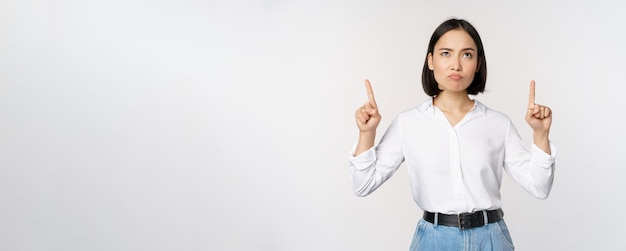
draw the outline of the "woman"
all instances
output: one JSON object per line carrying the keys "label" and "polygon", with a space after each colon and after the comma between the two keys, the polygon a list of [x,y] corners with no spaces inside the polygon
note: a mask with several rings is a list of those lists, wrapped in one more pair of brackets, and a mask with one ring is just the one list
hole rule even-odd
{"label": "woman", "polygon": [[531,81],[528,107],[526,120],[533,130],[533,143],[530,150],[526,148],[510,119],[505,115],[489,108],[468,96],[482,93],[485,87],[487,68],[482,42],[475,28],[465,20],[451,19],[444,22],[434,31],[429,44],[423,70],[422,81],[424,90],[431,98],[414,108],[401,112],[393,121],[381,139],[378,145],[374,147],[376,129],[381,119],[370,83],[365,79],[369,100],[355,112],[355,119],[360,132],[358,142],[350,159],[354,191],[359,196],[366,196],[375,190],[394,174],[402,162],[406,161],[411,183],[413,198],[424,213],[416,229],[410,250],[513,250],[514,246],[502,216],[500,189],[502,170],[506,171],[515,181],[533,196],[544,200],[551,190],[554,170],[555,147],[551,144],[548,137],[552,119],[550,108],[534,103],[535,82]]}

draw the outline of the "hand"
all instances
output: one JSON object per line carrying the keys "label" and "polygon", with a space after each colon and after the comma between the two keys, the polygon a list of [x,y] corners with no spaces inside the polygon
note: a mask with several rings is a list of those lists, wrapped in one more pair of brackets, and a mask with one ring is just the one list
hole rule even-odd
{"label": "hand", "polygon": [[378,125],[381,120],[381,116],[379,113],[370,82],[366,78],[365,85],[367,90],[368,98],[368,102],[355,111],[355,117],[357,125],[361,133],[375,133]]}
{"label": "hand", "polygon": [[552,118],[552,112],[549,107],[540,105],[535,103],[535,82],[533,79],[530,83],[530,92],[529,97],[528,110],[526,116],[526,120],[535,133],[548,133],[551,126]]}

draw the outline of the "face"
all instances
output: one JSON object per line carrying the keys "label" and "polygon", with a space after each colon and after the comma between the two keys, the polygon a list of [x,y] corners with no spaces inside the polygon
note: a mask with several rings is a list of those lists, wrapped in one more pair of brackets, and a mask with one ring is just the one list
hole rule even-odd
{"label": "face", "polygon": [[461,29],[447,31],[436,43],[433,52],[428,54],[428,68],[433,71],[435,80],[438,84],[440,89],[444,92],[465,92],[472,82],[475,74],[478,70],[478,57],[477,47],[474,41],[467,32]]}

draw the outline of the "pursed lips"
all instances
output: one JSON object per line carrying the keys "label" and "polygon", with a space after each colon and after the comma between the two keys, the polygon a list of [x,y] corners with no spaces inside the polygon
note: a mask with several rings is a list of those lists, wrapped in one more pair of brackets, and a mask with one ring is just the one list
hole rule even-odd
{"label": "pursed lips", "polygon": [[461,75],[457,74],[452,74],[448,76],[450,78],[454,80],[459,80],[463,78]]}

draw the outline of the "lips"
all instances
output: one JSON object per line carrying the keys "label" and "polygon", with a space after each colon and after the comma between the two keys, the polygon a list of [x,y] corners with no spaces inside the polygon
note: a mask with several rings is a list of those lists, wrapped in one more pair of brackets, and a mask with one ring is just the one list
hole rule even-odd
{"label": "lips", "polygon": [[452,74],[448,76],[450,78],[454,80],[459,80],[463,78],[461,75],[457,74]]}

